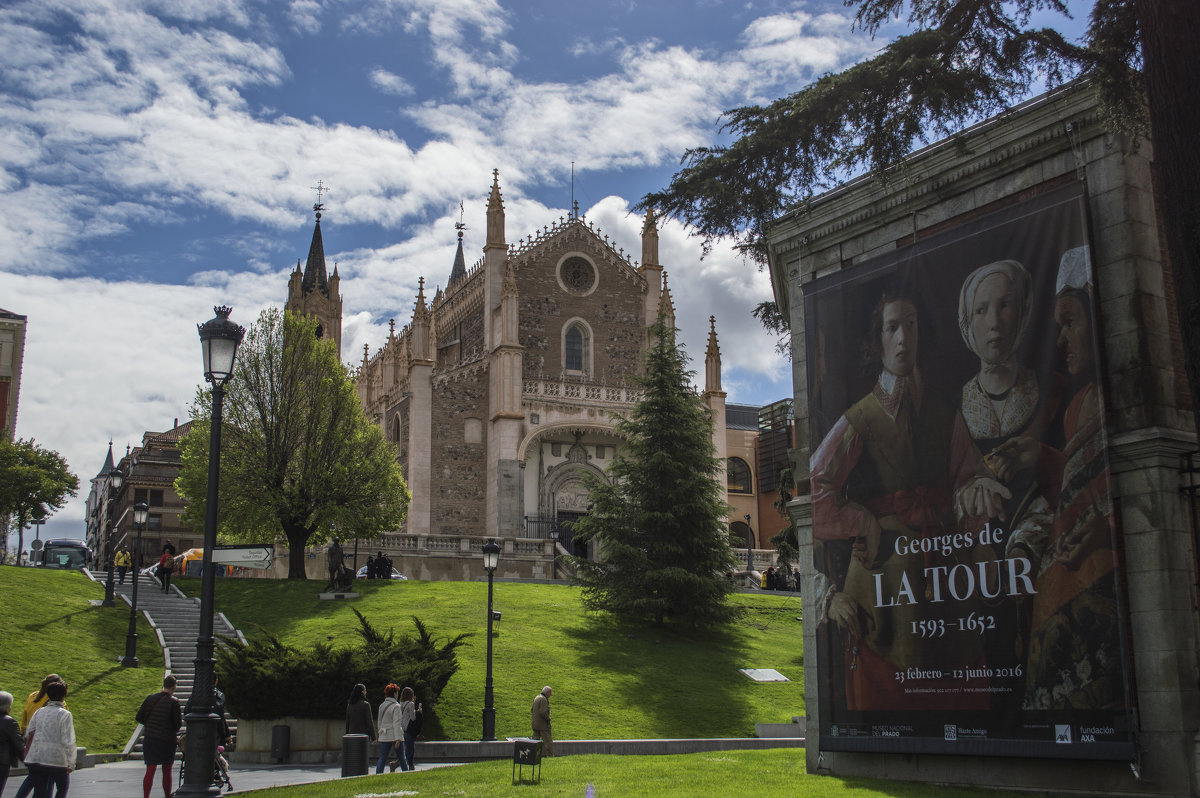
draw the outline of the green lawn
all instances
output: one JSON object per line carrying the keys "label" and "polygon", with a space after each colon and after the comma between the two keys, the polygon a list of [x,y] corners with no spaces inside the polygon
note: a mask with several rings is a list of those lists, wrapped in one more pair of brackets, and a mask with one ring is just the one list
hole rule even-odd
{"label": "green lawn", "polygon": [[[1013,796],[1017,793],[965,788],[942,788],[929,785],[817,776],[804,773],[804,751],[793,750],[719,752],[668,756],[572,756],[545,760],[540,785],[512,784],[512,764],[507,761],[494,761],[408,773],[389,774],[250,792],[257,798],[367,798],[389,796],[521,796],[585,798],[696,798],[710,796],[787,796],[791,798],[977,798],[988,796]],[[531,768],[524,768],[525,779],[530,779]]]}
{"label": "green lawn", "polygon": [[[785,722],[804,713],[800,610],[798,598],[779,594],[737,595],[734,600],[748,608],[746,618],[728,630],[692,639],[664,629],[618,627],[602,615],[587,614],[581,607],[577,587],[496,582],[494,604],[503,614],[494,643],[494,684],[497,737],[528,735],[532,697],[547,683],[556,688],[552,702],[556,737],[564,739],[752,736],[755,722]],[[217,580],[216,607],[249,636],[262,626],[289,643],[303,644],[330,638],[336,643],[357,643],[354,607],[376,626],[410,632],[412,615],[419,616],[437,638],[473,632],[459,652],[460,669],[445,689],[438,710],[445,739],[480,739],[485,667],[487,582],[358,582],[359,601],[317,601],[320,583],[258,580]],[[758,685],[737,672],[744,667],[776,668],[792,681]],[[198,579],[178,579],[181,589],[196,594]],[[382,685],[368,685],[373,703],[381,699]],[[355,676],[347,673],[347,694]]]}
{"label": "green lawn", "polygon": [[103,599],[103,586],[92,582],[79,572],[0,566],[0,689],[14,694],[14,714],[19,718],[27,694],[37,689],[46,673],[58,672],[68,684],[67,706],[73,714],[78,743],[93,752],[121,751],[135,726],[134,715],[144,696],[161,688],[164,662],[154,634],[139,614],[138,652],[143,668],[122,668],[117,660],[124,654],[129,612],[128,605],[119,599],[115,608],[92,606],[88,599]]}

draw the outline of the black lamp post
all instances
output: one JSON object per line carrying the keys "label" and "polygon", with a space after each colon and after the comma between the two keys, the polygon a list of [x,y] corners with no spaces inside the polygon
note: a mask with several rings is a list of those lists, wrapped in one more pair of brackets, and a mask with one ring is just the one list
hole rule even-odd
{"label": "black lamp post", "polygon": [[141,566],[142,536],[148,519],[148,507],[146,501],[137,501],[133,507],[133,521],[137,531],[134,553],[132,597],[126,641],[125,655],[121,660],[121,666],[126,667],[139,667],[140,665],[136,652],[137,641],[136,622],[138,595],[138,585]]}
{"label": "black lamp post", "polygon": [[493,576],[498,564],[501,548],[492,538],[482,548],[485,568],[488,574],[487,650],[486,672],[483,717],[483,741],[495,741],[495,711],[493,703],[492,656],[493,650],[492,634],[493,620]]}
{"label": "black lamp post", "polygon": [[752,551],[753,541],[753,533],[750,525],[751,519],[751,515],[747,513],[744,517],[747,527],[747,534],[746,538],[747,542],[747,571],[753,571],[753,555]]}
{"label": "black lamp post", "polygon": [[202,575],[200,619],[193,690],[185,720],[187,727],[185,754],[187,761],[201,764],[186,769],[184,782],[176,794],[182,798],[189,796],[220,796],[220,787],[212,785],[212,768],[206,764],[216,762],[219,717],[213,711],[214,684],[213,629],[215,574],[212,558],[216,540],[221,425],[225,385],[232,376],[236,351],[244,335],[244,329],[229,319],[231,307],[214,307],[215,317],[198,327],[203,353],[205,379],[212,383],[212,405]]}
{"label": "black lamp post", "polygon": [[125,475],[115,466],[108,476],[107,516],[108,526],[106,547],[107,573],[104,598],[101,605],[105,607],[115,607],[114,578],[114,562],[113,553],[114,537],[116,524],[113,516],[114,510],[114,505]]}

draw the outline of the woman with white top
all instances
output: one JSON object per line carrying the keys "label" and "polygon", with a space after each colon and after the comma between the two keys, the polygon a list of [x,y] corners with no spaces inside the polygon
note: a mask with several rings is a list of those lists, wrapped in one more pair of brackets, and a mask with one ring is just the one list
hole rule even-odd
{"label": "woman with white top", "polygon": [[33,782],[33,798],[49,798],[51,785],[55,787],[59,798],[66,798],[69,786],[69,775],[75,764],[76,752],[76,739],[72,715],[63,705],[68,686],[63,682],[56,682],[46,686],[48,702],[33,715],[26,730],[26,752],[24,758]]}
{"label": "woman with white top", "polygon": [[398,756],[402,762],[404,756],[401,746],[405,737],[401,724],[402,711],[397,698],[400,689],[395,683],[385,686],[385,698],[378,711],[377,718],[377,723],[379,746],[379,756],[376,768],[376,774],[382,773],[390,752],[395,748]]}

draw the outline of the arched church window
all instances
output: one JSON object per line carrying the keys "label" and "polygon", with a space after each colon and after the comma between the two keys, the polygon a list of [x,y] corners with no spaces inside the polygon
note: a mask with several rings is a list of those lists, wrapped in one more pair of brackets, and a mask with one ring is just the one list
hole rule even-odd
{"label": "arched church window", "polygon": [[564,333],[563,348],[563,355],[564,369],[568,372],[585,373],[590,370],[590,354],[589,350],[590,332],[585,324],[580,321],[573,321],[567,325]]}
{"label": "arched church window", "polygon": [[727,487],[729,493],[753,493],[750,469],[746,461],[738,457],[729,457],[727,465]]}
{"label": "arched church window", "polygon": [[318,322],[315,332],[317,339],[323,338],[323,326]]}

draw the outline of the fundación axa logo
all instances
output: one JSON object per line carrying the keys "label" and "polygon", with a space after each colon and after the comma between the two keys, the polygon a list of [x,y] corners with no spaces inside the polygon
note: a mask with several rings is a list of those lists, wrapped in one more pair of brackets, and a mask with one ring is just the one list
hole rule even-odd
{"label": "fundaci\u00f3n axa logo", "polygon": [[1055,742],[1059,744],[1068,744],[1072,743],[1072,734],[1070,724],[1055,724]]}

